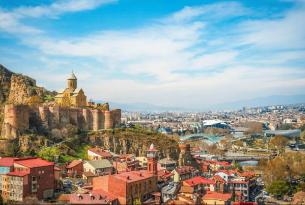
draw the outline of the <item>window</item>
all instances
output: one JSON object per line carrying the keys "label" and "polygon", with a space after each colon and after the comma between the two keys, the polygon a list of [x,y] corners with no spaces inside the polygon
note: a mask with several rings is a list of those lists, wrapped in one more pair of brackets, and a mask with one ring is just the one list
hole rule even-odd
{"label": "window", "polygon": [[37,179],[35,176],[32,176],[32,180],[34,183]]}

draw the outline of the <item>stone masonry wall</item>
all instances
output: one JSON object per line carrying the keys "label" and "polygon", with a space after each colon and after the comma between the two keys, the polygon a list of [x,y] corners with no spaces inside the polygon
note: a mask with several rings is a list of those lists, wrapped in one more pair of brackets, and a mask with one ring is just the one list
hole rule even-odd
{"label": "stone masonry wall", "polygon": [[121,110],[118,109],[113,111],[103,111],[94,109],[69,108],[54,106],[49,107],[47,106],[39,106],[17,105],[8,104],[5,105],[4,118],[4,122],[2,126],[2,130],[1,137],[8,139],[15,139],[18,135],[23,133],[29,129],[34,129],[38,130],[42,128],[46,130],[50,130],[56,128],[62,128],[69,124],[71,124],[77,127],[82,130],[91,130],[96,131],[102,129],[110,129],[115,127],[121,123]]}

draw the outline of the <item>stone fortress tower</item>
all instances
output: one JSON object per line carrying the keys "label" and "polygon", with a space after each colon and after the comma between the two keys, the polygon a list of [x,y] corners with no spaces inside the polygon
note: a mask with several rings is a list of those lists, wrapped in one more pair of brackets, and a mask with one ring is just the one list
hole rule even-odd
{"label": "stone fortress tower", "polygon": [[42,129],[50,131],[55,128],[61,129],[62,128],[69,124],[73,125],[82,130],[90,130],[97,131],[103,129],[111,129],[119,126],[121,122],[121,110],[119,109],[110,110],[108,103],[102,104],[96,104],[92,102],[88,103],[87,98],[82,89],[77,88],[77,79],[73,71],[67,80],[67,88],[59,92],[55,97],[55,103],[51,104],[26,105],[22,104],[9,104],[5,105],[4,114],[4,121],[2,125],[1,136],[6,139],[13,139],[17,138],[30,130],[38,130]]}
{"label": "stone fortress tower", "polygon": [[192,165],[192,161],[191,150],[190,144],[188,144],[184,142],[179,142],[179,146],[180,152],[178,162],[179,166],[181,166]]}

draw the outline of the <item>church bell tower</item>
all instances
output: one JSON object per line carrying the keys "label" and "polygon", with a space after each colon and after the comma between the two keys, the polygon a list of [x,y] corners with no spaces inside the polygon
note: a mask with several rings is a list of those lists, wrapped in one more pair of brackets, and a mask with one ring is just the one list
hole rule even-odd
{"label": "church bell tower", "polygon": [[158,151],[155,148],[153,144],[151,144],[149,150],[147,150],[147,171],[152,174],[155,175],[157,175],[157,161],[158,163],[157,155]]}
{"label": "church bell tower", "polygon": [[72,72],[71,74],[67,80],[68,88],[71,90],[75,90],[77,87],[77,79],[73,71]]}

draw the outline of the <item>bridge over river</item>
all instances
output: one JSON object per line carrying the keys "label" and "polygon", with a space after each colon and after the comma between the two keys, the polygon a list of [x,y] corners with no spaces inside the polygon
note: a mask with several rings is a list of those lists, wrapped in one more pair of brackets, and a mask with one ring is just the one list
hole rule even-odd
{"label": "bridge over river", "polygon": [[[262,159],[269,159],[273,156],[271,155],[253,154],[247,154],[230,152],[229,153],[225,153],[227,154],[223,156],[216,156],[216,155],[211,158],[216,159],[220,161],[227,161],[231,162],[234,161],[238,162],[253,161],[258,161]],[[197,156],[196,157],[200,159],[209,159],[211,155],[207,156],[206,154],[197,154]]]}
{"label": "bridge over river", "polygon": [[222,156],[218,157],[218,160],[221,161],[234,161],[238,162],[249,161],[258,161],[262,159],[270,159],[270,156],[263,155],[261,156],[250,156],[246,155],[248,156],[244,156],[240,155],[242,156]]}

